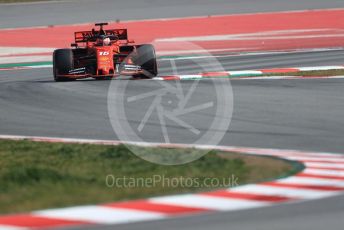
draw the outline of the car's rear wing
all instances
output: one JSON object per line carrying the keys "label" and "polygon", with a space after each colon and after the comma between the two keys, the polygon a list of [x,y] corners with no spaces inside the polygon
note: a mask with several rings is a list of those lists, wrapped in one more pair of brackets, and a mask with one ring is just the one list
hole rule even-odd
{"label": "car's rear wing", "polygon": [[89,41],[94,43],[99,36],[100,35],[108,35],[112,40],[116,40],[118,36],[119,41],[120,40],[128,40],[128,38],[127,29],[109,29],[111,30],[106,30],[94,31],[96,30],[88,31],[83,31],[75,32],[75,43],[80,43]]}

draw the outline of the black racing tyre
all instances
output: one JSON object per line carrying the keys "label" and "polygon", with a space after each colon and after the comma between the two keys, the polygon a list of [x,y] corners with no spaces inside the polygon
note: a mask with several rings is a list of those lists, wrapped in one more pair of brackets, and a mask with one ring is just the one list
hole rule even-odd
{"label": "black racing tyre", "polygon": [[135,64],[139,65],[146,72],[143,74],[136,75],[133,77],[144,78],[152,78],[157,76],[158,75],[157,64],[157,60],[155,50],[153,45],[149,44],[145,44],[140,46],[137,50],[138,54],[135,61]]}
{"label": "black racing tyre", "polygon": [[58,76],[60,75],[64,75],[68,74],[70,70],[74,69],[73,52],[71,49],[58,49],[54,51],[53,56],[53,66],[54,80],[58,82],[59,81],[67,81],[74,80],[69,78]]}

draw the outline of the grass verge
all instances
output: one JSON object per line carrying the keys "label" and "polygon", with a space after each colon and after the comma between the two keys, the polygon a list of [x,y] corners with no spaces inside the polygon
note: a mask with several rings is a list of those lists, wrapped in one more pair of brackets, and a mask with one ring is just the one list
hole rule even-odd
{"label": "grass verge", "polygon": [[[282,176],[294,173],[298,170],[289,163],[279,159],[213,151],[196,161],[185,165],[173,166],[163,166],[147,162],[133,155],[124,145],[113,146],[78,144],[47,143],[23,141],[0,140],[0,213],[11,213],[24,212],[33,210],[84,204],[91,204],[149,197],[154,196],[216,189],[228,184],[233,178],[237,178],[234,185],[238,185]],[[164,154],[174,152],[181,154],[190,154],[205,150],[187,149],[170,149],[144,148],[140,151],[157,152]],[[156,177],[165,178],[160,182],[156,181],[153,185],[148,183],[148,180]],[[113,186],[113,178],[123,178]],[[207,178],[213,179],[216,183],[206,182]],[[193,183],[186,185],[186,180],[190,180],[191,177]],[[106,178],[112,179],[106,183]],[[136,185],[130,183],[135,180]],[[173,181],[178,184],[171,185]],[[128,178],[125,183],[124,177]]]}
{"label": "grass verge", "polygon": [[308,71],[292,72],[286,73],[278,73],[264,74],[264,76],[344,76],[344,69],[340,69],[336,70],[326,70]]}

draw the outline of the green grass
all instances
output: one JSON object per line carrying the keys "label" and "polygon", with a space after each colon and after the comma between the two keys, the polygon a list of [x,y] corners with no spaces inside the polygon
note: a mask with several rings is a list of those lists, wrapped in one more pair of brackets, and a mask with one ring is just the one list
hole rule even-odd
{"label": "green grass", "polygon": [[[191,186],[168,186],[158,183],[153,186],[122,187],[118,186],[107,186],[105,181],[108,174],[118,178],[124,177],[131,178],[152,178],[157,175],[167,178],[198,178],[201,185],[206,178],[228,178],[234,175],[238,179],[237,184],[242,184],[290,174],[295,172],[296,168],[286,161],[265,157],[249,156],[230,153],[221,153],[213,151],[196,161],[188,164],[176,166],[163,166],[147,162],[133,155],[124,145],[113,146],[78,144],[43,143],[27,141],[20,141],[0,140],[0,213],[13,213],[64,206],[101,203],[163,195],[214,189],[222,186],[207,187]],[[191,154],[203,150],[189,149],[166,149],[144,148],[140,151],[165,153],[177,152],[181,154]]]}
{"label": "green grass", "polygon": [[340,69],[336,70],[326,70],[308,71],[292,72],[286,73],[278,73],[264,74],[264,76],[344,76],[344,69]]}

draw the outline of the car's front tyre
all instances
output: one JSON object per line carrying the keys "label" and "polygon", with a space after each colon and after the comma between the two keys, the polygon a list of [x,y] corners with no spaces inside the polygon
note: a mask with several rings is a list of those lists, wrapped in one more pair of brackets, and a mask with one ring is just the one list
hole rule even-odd
{"label": "car's front tyre", "polygon": [[144,73],[142,74],[136,75],[133,77],[142,78],[152,78],[157,76],[158,75],[157,64],[157,60],[155,50],[153,45],[149,44],[145,44],[138,47],[137,52],[137,57],[135,61],[135,64],[141,66],[141,67],[144,71]]}
{"label": "car's front tyre", "polygon": [[58,49],[54,51],[53,56],[53,69],[54,79],[56,82],[72,80],[72,79],[66,77],[60,76],[62,75],[66,75],[70,72],[69,71],[74,69],[73,51],[70,49]]}

